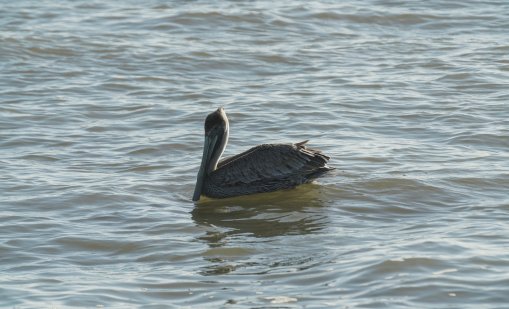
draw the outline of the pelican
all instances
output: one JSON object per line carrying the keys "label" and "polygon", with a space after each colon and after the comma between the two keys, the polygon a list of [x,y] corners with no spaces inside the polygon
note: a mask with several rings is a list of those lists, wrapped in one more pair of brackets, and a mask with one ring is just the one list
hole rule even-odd
{"label": "pelican", "polygon": [[298,185],[309,182],[326,172],[333,169],[327,165],[329,157],[316,150],[305,147],[308,140],[293,144],[264,144],[256,146],[240,154],[219,161],[228,141],[229,133],[229,122],[224,109],[220,107],[205,118],[205,138],[202,159],[193,196],[193,201],[198,201],[201,195],[213,198],[224,198],[292,188]]}

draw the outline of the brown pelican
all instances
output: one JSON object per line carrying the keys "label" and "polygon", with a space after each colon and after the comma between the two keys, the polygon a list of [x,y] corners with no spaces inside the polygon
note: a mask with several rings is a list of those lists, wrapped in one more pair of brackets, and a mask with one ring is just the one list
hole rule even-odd
{"label": "brown pelican", "polygon": [[292,144],[262,144],[237,155],[219,161],[228,141],[229,131],[229,123],[224,109],[221,107],[208,115],[205,121],[205,139],[202,159],[192,200],[197,202],[202,194],[214,198],[223,198],[292,188],[298,185],[309,182],[333,168],[326,165],[329,157],[316,150],[310,149],[304,146],[308,141]]}

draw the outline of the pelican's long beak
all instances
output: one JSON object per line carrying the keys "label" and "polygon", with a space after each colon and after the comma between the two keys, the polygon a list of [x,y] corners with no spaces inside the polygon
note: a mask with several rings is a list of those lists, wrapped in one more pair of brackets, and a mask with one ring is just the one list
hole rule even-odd
{"label": "pelican's long beak", "polygon": [[202,192],[203,186],[205,179],[206,173],[208,173],[209,165],[214,149],[218,139],[218,136],[212,136],[206,135],[204,145],[202,159],[200,168],[198,173],[197,180],[193,197],[192,201],[198,201]]}

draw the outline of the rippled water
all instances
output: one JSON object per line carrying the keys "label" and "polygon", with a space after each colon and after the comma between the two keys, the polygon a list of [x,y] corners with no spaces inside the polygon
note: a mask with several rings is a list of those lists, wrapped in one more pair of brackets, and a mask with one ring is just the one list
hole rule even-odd
{"label": "rippled water", "polygon": [[[267,307],[290,308],[506,308],[509,301],[509,2],[505,1],[207,1],[3,1],[0,10],[0,307],[13,308],[132,308],[203,307],[252,308]],[[330,155],[336,170],[318,182],[287,191],[222,200],[207,200],[196,205],[190,201],[201,154],[204,116],[219,106],[224,106],[230,118],[231,136],[226,155],[232,155],[260,143],[311,140],[310,145]]]}

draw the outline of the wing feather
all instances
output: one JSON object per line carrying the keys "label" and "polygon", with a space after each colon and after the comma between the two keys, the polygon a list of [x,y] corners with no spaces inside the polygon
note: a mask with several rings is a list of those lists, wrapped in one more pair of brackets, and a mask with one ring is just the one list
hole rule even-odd
{"label": "wing feather", "polygon": [[326,164],[329,158],[323,155],[319,151],[307,148],[304,145],[307,141],[295,144],[266,144],[257,146],[233,157],[225,159],[219,163],[218,168],[209,175],[209,179],[222,186],[235,186],[244,184],[259,183],[268,183],[288,179],[293,177],[296,181],[300,178],[304,177],[318,171],[319,169],[328,168]]}

